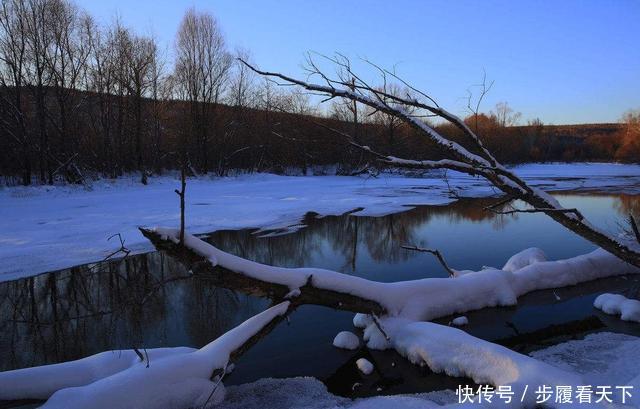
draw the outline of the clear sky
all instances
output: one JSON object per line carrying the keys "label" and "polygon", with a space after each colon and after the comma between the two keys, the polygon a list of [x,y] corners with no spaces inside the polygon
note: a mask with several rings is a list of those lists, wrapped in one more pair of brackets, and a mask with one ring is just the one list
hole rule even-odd
{"label": "clear sky", "polygon": [[441,105],[463,115],[468,87],[482,80],[483,68],[495,83],[482,108],[487,111],[500,101],[506,101],[527,120],[538,117],[548,124],[607,122],[618,121],[624,111],[640,108],[640,0],[452,1],[277,0],[206,0],[181,1],[153,0],[83,0],[76,2],[105,24],[118,14],[125,24],[141,33],[154,35],[171,51],[175,33],[185,10],[191,6],[216,15],[231,48],[240,46],[250,50],[254,61],[262,68],[297,75],[302,73],[301,65],[308,50],[328,54],[338,51],[353,58],[364,57],[386,67],[394,67],[410,83],[436,97]]}

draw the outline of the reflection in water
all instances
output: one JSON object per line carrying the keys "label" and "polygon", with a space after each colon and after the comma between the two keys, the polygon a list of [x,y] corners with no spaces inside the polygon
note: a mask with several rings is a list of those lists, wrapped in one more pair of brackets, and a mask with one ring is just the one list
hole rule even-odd
{"label": "reflection in water", "polygon": [[[266,264],[291,267],[314,266],[327,263],[329,258],[343,261],[331,267],[338,271],[358,274],[355,261],[362,259],[373,262],[397,264],[416,257],[416,254],[400,248],[400,244],[413,243],[420,245],[428,245],[429,241],[423,230],[436,218],[439,224],[458,224],[468,222],[488,222],[495,231],[502,230],[510,220],[517,220],[518,215],[502,216],[482,210],[496,199],[463,199],[457,202],[444,206],[423,206],[404,212],[380,217],[332,216],[317,218],[311,214],[305,218],[304,223],[308,227],[291,234],[271,236],[264,232],[246,230],[236,231],[221,231],[212,234],[207,240],[218,247],[234,254]],[[269,237],[260,237],[261,233]]]}
{"label": "reflection in water", "polygon": [[[73,359],[108,349],[112,349],[167,345],[203,345],[253,313],[238,314],[244,297],[230,290],[210,286],[200,280],[193,279],[180,264],[160,252],[126,258],[121,261],[81,266],[58,272],[6,283],[0,286],[0,313],[1,319],[0,336],[2,369],[30,366]],[[259,302],[248,309],[255,312],[260,311],[263,303]]]}
{"label": "reflection in water", "polygon": [[629,195],[619,195],[615,201],[616,210],[620,213],[624,215],[633,214],[636,218],[640,217],[640,201],[637,196]]}
{"label": "reflection in water", "polygon": [[[181,265],[162,253],[154,252],[119,261],[91,264],[0,285],[0,370],[66,361],[109,349],[182,345],[200,347],[249,317],[265,309],[270,302],[214,286],[206,280],[191,276]],[[447,277],[446,273],[431,255],[402,250],[401,243],[439,248],[453,267],[477,269],[484,265],[501,266],[510,255],[527,247],[539,246],[553,259],[573,256],[591,250],[594,246],[569,232],[542,214],[499,216],[482,210],[496,199],[465,199],[446,206],[419,207],[405,212],[376,218],[351,216],[317,218],[310,213],[304,222],[308,227],[291,234],[266,237],[249,230],[215,232],[207,239],[221,249],[255,261],[281,266],[311,266],[331,269],[382,281],[395,281],[429,277]],[[331,347],[333,336],[341,330],[353,330],[351,323],[352,314],[314,306],[303,306],[293,314],[290,325],[280,325],[241,359],[227,383],[241,383],[267,376],[315,376],[326,381],[331,390],[352,396],[372,394],[381,387],[388,393],[408,392],[441,388],[452,380],[409,365],[392,352],[342,351]],[[626,283],[618,279],[523,298],[517,308],[497,308],[471,313],[469,331],[485,339],[517,341],[516,333],[545,332],[551,316],[555,325],[588,319],[594,313],[589,305],[597,294],[607,290],[624,291]],[[618,226],[615,222],[640,208],[638,196],[557,195],[563,205],[583,209],[585,215],[604,228]],[[369,353],[392,376],[362,379],[352,364],[353,359]],[[348,392],[353,382],[370,383],[370,389]]]}

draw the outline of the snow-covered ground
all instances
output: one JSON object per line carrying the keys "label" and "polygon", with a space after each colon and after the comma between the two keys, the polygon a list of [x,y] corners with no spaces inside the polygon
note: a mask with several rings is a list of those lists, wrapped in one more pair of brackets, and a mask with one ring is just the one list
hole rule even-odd
{"label": "snow-covered ground", "polygon": [[[120,246],[116,239],[106,239],[119,232],[126,241],[126,246],[135,252],[151,251],[151,246],[136,229],[138,225],[178,226],[179,220],[178,198],[173,191],[180,183],[175,177],[150,178],[150,184],[144,187],[134,178],[95,182],[90,190],[75,186],[8,187],[0,190],[0,282],[99,260]],[[265,229],[299,229],[302,216],[310,211],[325,215],[337,215],[359,208],[365,208],[358,215],[382,215],[400,211],[411,205],[445,204],[455,200],[438,172],[431,177],[411,178],[384,174],[376,178],[328,176],[280,176],[268,174],[257,174],[226,178],[206,178],[190,179],[187,188],[187,227],[191,233],[205,233],[220,229],[259,228]],[[640,185],[640,166],[613,164],[527,164],[515,168],[515,172],[531,183],[548,190],[596,190],[635,193]],[[461,196],[478,197],[494,194],[494,190],[483,180],[449,172],[449,182]]]}

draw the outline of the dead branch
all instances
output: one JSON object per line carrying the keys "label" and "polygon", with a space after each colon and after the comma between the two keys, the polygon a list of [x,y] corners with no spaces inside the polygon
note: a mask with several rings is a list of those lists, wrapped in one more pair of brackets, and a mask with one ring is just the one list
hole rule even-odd
{"label": "dead branch", "polygon": [[508,196],[503,199],[495,203],[485,207],[484,210],[491,211],[502,206],[507,204],[516,199],[510,196]]}
{"label": "dead branch", "polygon": [[392,340],[391,339],[389,335],[387,333],[383,328],[378,317],[375,313],[371,312],[371,314],[372,320],[378,329],[388,342],[389,341]]}
{"label": "dead branch", "polygon": [[583,221],[584,217],[578,209],[572,208],[565,209],[565,208],[560,209],[552,208],[544,208],[522,209],[514,209],[503,211],[494,209],[490,206],[484,208],[496,214],[503,215],[507,215],[519,213],[549,213],[554,212],[567,213],[571,213],[575,214],[578,219]]}
{"label": "dead branch", "polygon": [[410,245],[402,245],[401,247],[408,250],[429,253],[433,255],[437,258],[440,263],[448,273],[450,277],[454,277],[456,274],[455,270],[449,267],[441,253],[436,249],[421,248],[414,245],[408,246]]}
{"label": "dead branch", "polygon": [[183,165],[181,169],[181,189],[179,192],[176,188],[175,193],[180,197],[180,244],[184,245],[185,218],[185,201],[186,181],[186,177],[185,166]]}
{"label": "dead branch", "polygon": [[114,251],[108,255],[103,258],[103,262],[108,260],[117,254],[122,253],[126,256],[130,255],[130,251],[129,249],[125,247],[125,242],[120,233],[116,233],[108,238],[107,241],[110,241],[112,238],[117,236],[119,240],[120,244],[120,248]]}

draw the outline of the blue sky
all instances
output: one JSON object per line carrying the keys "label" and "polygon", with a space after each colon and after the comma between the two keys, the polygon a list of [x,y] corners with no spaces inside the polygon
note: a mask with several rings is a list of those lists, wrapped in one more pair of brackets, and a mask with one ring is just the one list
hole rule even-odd
{"label": "blue sky", "polygon": [[481,81],[484,70],[495,83],[482,108],[487,111],[500,101],[506,101],[516,110],[522,112],[524,120],[538,117],[546,123],[584,123],[617,121],[625,110],[640,108],[640,0],[489,1],[364,1],[330,0],[320,1],[266,0],[254,1],[212,0],[208,1],[114,0],[76,2],[103,23],[108,23],[118,14],[125,24],[141,33],[154,34],[167,49],[172,50],[174,36],[184,11],[191,6],[216,15],[231,48],[241,46],[250,50],[254,61],[262,68],[301,76],[301,65],[308,50],[328,54],[338,51],[353,58],[364,57],[386,67],[394,67],[410,83],[434,96],[445,107],[459,114],[464,114],[468,87]]}

